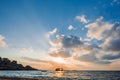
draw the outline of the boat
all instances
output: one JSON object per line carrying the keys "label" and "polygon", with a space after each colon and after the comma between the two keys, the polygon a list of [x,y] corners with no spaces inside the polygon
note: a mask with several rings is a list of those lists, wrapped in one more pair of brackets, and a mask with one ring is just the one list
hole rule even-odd
{"label": "boat", "polygon": [[55,71],[64,71],[63,68],[56,68]]}

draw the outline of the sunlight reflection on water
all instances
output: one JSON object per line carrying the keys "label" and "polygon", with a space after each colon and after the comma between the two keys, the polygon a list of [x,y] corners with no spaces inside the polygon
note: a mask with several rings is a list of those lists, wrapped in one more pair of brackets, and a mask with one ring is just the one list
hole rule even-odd
{"label": "sunlight reflection on water", "polygon": [[94,80],[92,79],[97,80],[120,80],[120,71],[0,71],[0,77],[12,77],[27,78],[39,78],[37,79],[42,78],[63,78],[73,80],[71,79],[75,79],[79,80],[77,79],[84,79],[82,80],[87,79],[92,80],[90,79]]}
{"label": "sunlight reflection on water", "polygon": [[53,76],[58,77],[65,77],[63,76],[64,72],[64,71],[55,71]]}

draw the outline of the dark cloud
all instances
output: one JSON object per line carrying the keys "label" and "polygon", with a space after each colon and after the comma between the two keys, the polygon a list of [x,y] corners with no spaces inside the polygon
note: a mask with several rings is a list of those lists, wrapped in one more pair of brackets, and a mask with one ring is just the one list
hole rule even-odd
{"label": "dark cloud", "polygon": [[79,37],[71,35],[72,36],[64,36],[62,39],[62,41],[63,47],[67,48],[78,47],[82,45],[83,45],[83,43],[80,39]]}
{"label": "dark cloud", "polygon": [[95,63],[105,65],[110,64],[113,62],[107,61],[98,61]]}
{"label": "dark cloud", "polygon": [[102,58],[102,59],[107,60],[109,60],[120,59],[120,53],[116,55],[104,55]]}
{"label": "dark cloud", "polygon": [[115,23],[112,28],[109,32],[108,38],[109,37],[116,38],[120,38],[119,34],[120,36],[120,24],[119,23]]}
{"label": "dark cloud", "polygon": [[95,62],[97,59],[94,55],[90,54],[85,54],[87,55],[78,56],[74,56],[74,59],[87,62]]}
{"label": "dark cloud", "polygon": [[111,30],[110,29],[109,33],[104,42],[103,49],[111,51],[120,51],[120,44],[119,46],[120,42],[120,24],[116,23],[115,23]]}
{"label": "dark cloud", "polygon": [[97,44],[93,44],[91,41],[91,43],[86,45],[85,43],[82,47],[84,47],[84,49],[86,49],[91,50],[97,48],[95,49],[100,49],[100,48]]}
{"label": "dark cloud", "polygon": [[108,61],[100,60],[93,54],[85,54],[87,55],[78,56],[74,56],[74,59],[80,61],[93,63],[98,64],[110,64],[112,62]]}
{"label": "dark cloud", "polygon": [[120,51],[120,39],[114,39],[110,41],[107,47],[107,50],[116,51]]}

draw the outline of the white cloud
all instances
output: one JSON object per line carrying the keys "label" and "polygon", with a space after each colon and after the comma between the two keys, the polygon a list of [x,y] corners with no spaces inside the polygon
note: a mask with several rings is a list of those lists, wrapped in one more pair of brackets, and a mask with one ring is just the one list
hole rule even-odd
{"label": "white cloud", "polygon": [[75,28],[71,25],[69,25],[68,28],[68,30],[75,30]]}
{"label": "white cloud", "polygon": [[33,51],[34,51],[32,47],[28,48],[24,48],[20,49],[20,52],[23,53],[33,53]]}
{"label": "white cloud", "polygon": [[102,21],[104,17],[102,16],[101,16],[95,20],[98,22]]}
{"label": "white cloud", "polygon": [[99,47],[100,45],[101,49],[101,50],[106,51],[105,53],[115,54],[115,52],[120,53],[119,50],[120,52],[120,47],[119,49],[120,45],[119,46],[120,42],[120,36],[119,38],[120,34],[120,23],[119,22],[113,23],[102,21],[103,17],[99,17],[101,18],[96,19],[96,21],[87,25],[86,24],[86,28],[88,28],[87,37],[91,38],[92,39],[101,40],[104,42],[100,43]]}
{"label": "white cloud", "polygon": [[52,36],[58,31],[57,28],[54,28],[53,30],[48,33],[48,37]]}
{"label": "white cloud", "polygon": [[100,40],[106,37],[106,34],[104,34],[108,32],[107,31],[111,30],[111,29],[113,25],[114,24],[112,24],[108,22],[104,22],[102,21],[103,17],[98,17],[100,18],[96,19],[96,21],[85,26],[87,29],[88,27],[87,37],[92,38],[92,39],[95,38],[95,39]]}
{"label": "white cloud", "polygon": [[53,30],[49,32],[52,36],[53,35],[57,32],[57,28],[54,28]]}
{"label": "white cloud", "polygon": [[83,16],[76,16],[76,19],[83,23],[88,23],[90,21],[86,19],[85,16],[86,15],[81,15]]}
{"label": "white cloud", "polygon": [[5,39],[1,34],[0,36],[0,47],[5,47],[7,45],[5,41],[3,40]]}

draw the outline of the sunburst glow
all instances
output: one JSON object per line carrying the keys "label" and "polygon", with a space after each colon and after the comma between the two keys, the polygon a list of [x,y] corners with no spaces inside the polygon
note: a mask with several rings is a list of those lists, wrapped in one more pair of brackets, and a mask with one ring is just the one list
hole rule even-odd
{"label": "sunburst glow", "polygon": [[65,60],[62,58],[55,58],[54,61],[60,63],[65,63]]}

